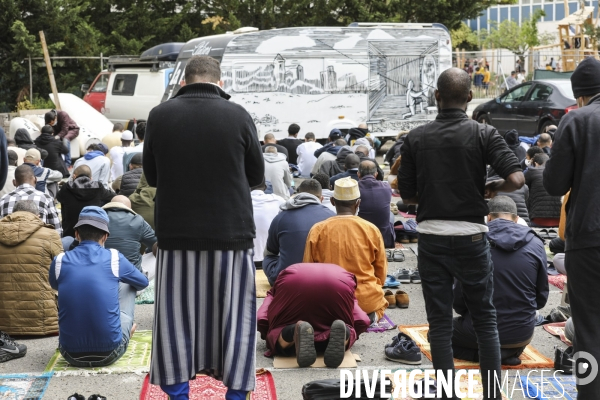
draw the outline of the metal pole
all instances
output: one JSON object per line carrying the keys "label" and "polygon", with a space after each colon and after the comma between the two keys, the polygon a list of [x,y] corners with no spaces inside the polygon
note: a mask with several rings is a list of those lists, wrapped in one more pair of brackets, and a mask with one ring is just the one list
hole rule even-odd
{"label": "metal pole", "polygon": [[45,38],[44,32],[40,31],[39,33],[44,55],[50,82],[53,95],[53,99],[55,106],[57,110],[61,110],[60,102],[57,89],[50,58]]}
{"label": "metal pole", "polygon": [[100,56],[101,66],[101,71],[102,71],[104,70],[103,65],[103,54],[102,52]]}
{"label": "metal pole", "polygon": [[33,105],[33,95],[32,76],[32,67],[31,56],[29,53],[29,79],[30,97],[31,102]]}

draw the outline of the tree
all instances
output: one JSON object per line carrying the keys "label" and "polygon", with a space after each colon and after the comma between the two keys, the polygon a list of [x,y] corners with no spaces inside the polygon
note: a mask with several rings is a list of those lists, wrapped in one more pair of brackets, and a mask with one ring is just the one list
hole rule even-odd
{"label": "tree", "polygon": [[479,43],[479,39],[476,33],[471,30],[463,21],[459,28],[451,31],[451,40],[453,48],[460,48],[462,49],[473,50],[477,49]]}
{"label": "tree", "polygon": [[486,40],[486,44],[495,46],[497,48],[504,48],[509,50],[519,57],[523,66],[525,62],[525,55],[531,48],[540,45],[540,40],[537,27],[538,22],[545,14],[543,10],[537,9],[529,19],[522,22],[521,26],[511,20],[504,20],[497,27],[492,27]]}

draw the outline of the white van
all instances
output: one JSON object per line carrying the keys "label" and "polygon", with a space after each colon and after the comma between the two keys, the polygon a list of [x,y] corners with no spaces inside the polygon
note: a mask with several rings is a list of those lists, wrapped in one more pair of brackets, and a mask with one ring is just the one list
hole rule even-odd
{"label": "white van", "polygon": [[301,126],[301,135],[312,131],[318,139],[327,138],[331,129],[337,128],[343,131],[365,122],[372,136],[395,137],[398,132],[426,123],[435,118],[437,110],[433,93],[439,74],[452,65],[452,49],[449,31],[441,24],[354,23],[347,27],[298,27],[218,35],[194,39],[186,43],[181,50],[163,100],[167,100],[177,93],[187,61],[194,55],[208,55],[220,61],[225,91],[231,95],[231,100],[243,106],[251,114],[257,127],[260,139],[269,131],[279,139],[286,137],[288,126],[294,122]]}
{"label": "white van", "polygon": [[140,56],[114,56],[109,58],[107,70],[101,72],[91,85],[82,85],[82,90],[85,94],[83,99],[89,104],[108,118],[112,123],[122,123],[125,127],[129,120],[147,119],[150,110],[161,102],[166,87],[171,77],[174,65],[180,49],[185,43],[169,43],[157,46],[146,51]]}

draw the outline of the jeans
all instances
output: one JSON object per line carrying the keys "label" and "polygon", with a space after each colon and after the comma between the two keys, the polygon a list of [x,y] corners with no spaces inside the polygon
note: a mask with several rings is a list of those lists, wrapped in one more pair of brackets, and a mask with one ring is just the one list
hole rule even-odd
{"label": "jeans", "polygon": [[59,345],[59,351],[70,365],[77,367],[101,367],[110,365],[117,361],[127,350],[133,324],[136,291],[131,285],[120,282],[119,285],[119,297],[120,315],[122,335],[122,341],[116,348],[107,355],[102,358],[92,355],[87,355],[81,356],[76,353],[71,354],[65,350]]}
{"label": "jeans", "polygon": [[63,139],[63,144],[66,146],[69,151],[65,154],[65,161],[64,159],[67,168],[71,166],[71,143],[67,138]]}
{"label": "jeans", "polygon": [[454,371],[452,344],[453,322],[453,283],[455,278],[462,283],[465,302],[472,316],[474,328],[477,336],[482,379],[485,399],[501,399],[499,388],[494,383],[494,373],[501,382],[500,357],[500,346],[496,322],[496,313],[493,303],[493,266],[488,242],[484,234],[468,236],[445,236],[420,234],[418,249],[418,268],[421,277],[428,321],[430,326],[429,332],[432,358],[434,368],[447,374],[450,370]]}

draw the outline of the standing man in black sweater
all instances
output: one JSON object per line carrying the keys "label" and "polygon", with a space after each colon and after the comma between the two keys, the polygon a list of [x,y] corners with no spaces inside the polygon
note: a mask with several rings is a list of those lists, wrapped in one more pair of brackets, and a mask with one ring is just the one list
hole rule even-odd
{"label": "standing man in black sweater", "polygon": [[[189,400],[189,381],[200,371],[220,379],[228,389],[226,400],[246,399],[246,393],[255,389],[256,304],[255,273],[252,248],[255,231],[250,187],[260,185],[264,176],[264,161],[255,126],[251,117],[243,107],[227,100],[231,97],[222,90],[220,64],[209,56],[194,56],[186,64],[184,80],[177,95],[153,109],[148,117],[143,154],[143,170],[149,185],[156,188],[155,229],[158,240],[156,299],[150,382],[158,385],[174,400]],[[189,149],[224,149],[199,158],[187,157],[185,161],[175,161],[173,155],[180,152],[182,143]],[[189,176],[181,171],[212,171],[215,165],[224,165],[219,174],[202,174],[195,176],[195,185],[189,185]]]}
{"label": "standing man in black sweater", "polygon": [[[484,389],[484,399],[501,399],[501,393],[494,380],[501,381],[500,347],[493,301],[493,267],[486,233],[488,229],[483,218],[489,213],[485,198],[492,198],[498,191],[509,192],[521,188],[524,183],[524,177],[517,159],[495,128],[472,121],[466,114],[467,104],[472,99],[471,80],[466,72],[457,68],[451,68],[440,74],[435,95],[439,112],[435,120],[429,124],[418,127],[408,133],[401,149],[401,165],[398,175],[398,188],[404,204],[419,204],[418,220],[419,226],[418,264],[429,325],[429,337],[434,368],[443,371],[448,379],[453,382],[452,322],[453,284],[455,278],[462,284],[466,304],[473,318],[473,325],[478,341],[482,378]],[[486,164],[491,165],[502,179],[486,183]]]}
{"label": "standing man in black sweater", "polygon": [[[568,289],[575,333],[574,347],[576,364],[573,368],[577,378],[578,400],[597,399],[600,392],[600,379],[597,375],[600,358],[600,347],[597,342],[600,335],[600,292],[598,288],[600,284],[600,186],[597,179],[600,172],[600,136],[597,131],[600,124],[600,62],[589,56],[579,64],[571,77],[572,88],[579,108],[570,112],[563,117],[555,134],[551,159],[547,161],[543,176],[543,183],[549,195],[560,196],[564,195],[570,190],[569,200],[566,206],[565,255],[565,265],[568,278]],[[586,368],[579,368],[584,363],[596,366],[596,371],[581,373]],[[589,355],[596,359],[590,359]]]}
{"label": "standing man in black sweater", "polygon": [[286,148],[288,153],[288,162],[291,164],[297,165],[297,160],[298,156],[296,150],[298,146],[305,142],[297,138],[298,134],[300,130],[300,126],[296,124],[291,124],[288,128],[288,137],[277,142],[280,145]]}

